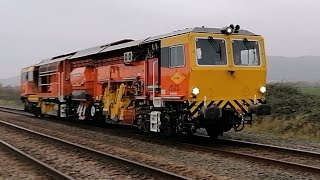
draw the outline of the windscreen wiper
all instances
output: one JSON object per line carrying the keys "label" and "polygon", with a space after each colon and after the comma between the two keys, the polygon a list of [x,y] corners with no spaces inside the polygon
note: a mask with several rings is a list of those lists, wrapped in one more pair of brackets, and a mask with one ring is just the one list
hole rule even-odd
{"label": "windscreen wiper", "polygon": [[221,57],[221,52],[222,52],[221,48],[220,43],[217,42],[213,37],[209,36],[208,39],[208,40],[210,44],[216,52],[216,53],[220,54]]}
{"label": "windscreen wiper", "polygon": [[246,39],[245,37],[243,40],[243,43],[247,50],[254,49],[255,49],[255,48],[252,42],[248,41],[247,37]]}

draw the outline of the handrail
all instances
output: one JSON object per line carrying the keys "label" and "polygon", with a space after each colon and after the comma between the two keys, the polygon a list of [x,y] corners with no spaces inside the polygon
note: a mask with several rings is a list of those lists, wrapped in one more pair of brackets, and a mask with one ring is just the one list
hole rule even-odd
{"label": "handrail", "polygon": [[153,100],[155,96],[155,64],[158,63],[158,60],[157,60],[153,62],[153,88],[152,86],[153,94]]}

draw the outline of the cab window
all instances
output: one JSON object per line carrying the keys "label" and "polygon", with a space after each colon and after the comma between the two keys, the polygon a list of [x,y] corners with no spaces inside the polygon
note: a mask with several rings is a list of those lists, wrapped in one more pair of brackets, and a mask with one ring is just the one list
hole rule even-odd
{"label": "cab window", "polygon": [[33,71],[29,71],[28,74],[28,81],[33,81],[34,79],[33,75]]}
{"label": "cab window", "polygon": [[256,41],[250,41],[245,38],[241,40],[234,40],[232,41],[233,51],[234,64],[238,66],[260,66],[260,60],[259,43]]}
{"label": "cab window", "polygon": [[184,49],[183,45],[177,45],[179,46],[174,46],[170,47],[170,56],[169,67],[181,67],[185,65]]}
{"label": "cab window", "polygon": [[221,39],[215,39],[211,37],[207,38],[200,38],[196,39],[196,50],[197,64],[201,66],[212,65],[225,65],[227,64],[226,51],[225,40]]}
{"label": "cab window", "polygon": [[28,73],[27,72],[23,72],[22,74],[21,72],[21,82],[27,82],[28,80]]}

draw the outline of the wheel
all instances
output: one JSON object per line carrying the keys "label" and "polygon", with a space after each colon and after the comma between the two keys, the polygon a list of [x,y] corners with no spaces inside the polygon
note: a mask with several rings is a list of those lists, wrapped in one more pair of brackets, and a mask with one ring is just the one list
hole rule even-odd
{"label": "wheel", "polygon": [[35,107],[33,111],[33,114],[38,117],[44,117],[44,114],[42,114],[41,108],[37,107]]}
{"label": "wheel", "polygon": [[211,128],[205,128],[209,137],[213,140],[217,139],[220,133],[219,132],[217,129],[213,128],[209,127]]}
{"label": "wheel", "polygon": [[29,111],[29,104],[27,100],[25,100],[24,105],[24,111],[27,112]]}
{"label": "wheel", "polygon": [[107,118],[105,116],[101,115],[97,115],[93,117],[92,120],[93,122],[99,126],[107,127],[106,126],[108,125],[105,120]]}
{"label": "wheel", "polygon": [[150,130],[150,122],[146,120],[149,117],[145,114],[140,114],[138,117],[137,125],[137,129],[142,133],[148,133]]}
{"label": "wheel", "polygon": [[26,102],[24,105],[24,111],[27,112],[28,112],[28,106]]}

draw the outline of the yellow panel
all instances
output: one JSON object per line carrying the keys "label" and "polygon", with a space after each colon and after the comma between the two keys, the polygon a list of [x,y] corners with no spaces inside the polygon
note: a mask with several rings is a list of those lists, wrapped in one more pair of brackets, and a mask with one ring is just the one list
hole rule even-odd
{"label": "yellow panel", "polygon": [[166,38],[161,40],[161,47],[167,47],[175,45],[184,44],[185,44],[189,42],[189,39],[188,34],[182,34],[184,35],[180,35]]}
{"label": "yellow panel", "polygon": [[[191,89],[195,87],[199,88],[200,92],[195,99],[191,100],[196,101],[202,100],[205,98],[209,101],[218,99],[225,100],[248,99],[253,99],[254,95],[258,99],[262,99],[263,94],[258,91],[261,86],[266,84],[266,77],[265,54],[264,49],[263,38],[259,36],[254,36],[232,35],[229,36],[221,34],[197,33],[191,33],[189,45],[190,45],[190,61],[191,66],[190,79],[189,91],[191,94]],[[196,52],[195,37],[207,37],[211,36],[214,38],[222,38],[226,40],[227,54],[226,52],[228,65],[223,66],[198,66],[196,62]],[[234,39],[242,39],[246,38],[249,40],[257,40],[260,44],[261,66],[257,67],[241,67],[233,65],[233,56],[231,40]]]}
{"label": "yellow panel", "polygon": [[41,111],[43,114],[56,115],[57,115],[58,110],[57,106],[58,108],[58,104],[52,103],[43,102],[42,104],[41,102]]}
{"label": "yellow panel", "polygon": [[29,95],[28,97],[28,101],[31,102],[38,102],[39,100],[39,96],[37,95]]}
{"label": "yellow panel", "polygon": [[[182,44],[188,44],[189,46],[189,56],[191,71],[190,70],[189,89],[189,95],[191,92],[192,88],[196,87],[200,89],[200,93],[194,98],[188,100],[197,102],[195,106],[191,108],[191,112],[194,112],[205,98],[207,101],[220,100],[224,101],[218,107],[222,107],[229,101],[236,109],[241,108],[232,100],[237,100],[244,109],[248,110],[241,100],[244,99],[251,104],[253,104],[247,99],[255,99],[253,98],[261,99],[265,95],[259,92],[260,87],[266,84],[266,58],[264,40],[261,36],[231,35],[202,33],[190,33],[167,38],[161,40],[161,47],[167,47]],[[227,65],[223,66],[198,66],[196,62],[196,49],[195,38],[200,37],[207,37],[209,36],[220,39],[223,38],[226,42]],[[232,40],[235,39],[242,39],[246,38],[249,40],[254,40],[259,42],[260,48],[260,55],[261,65],[256,67],[240,67],[234,65],[233,57]],[[172,77],[172,78],[177,80],[177,84],[181,78],[178,74]]]}

